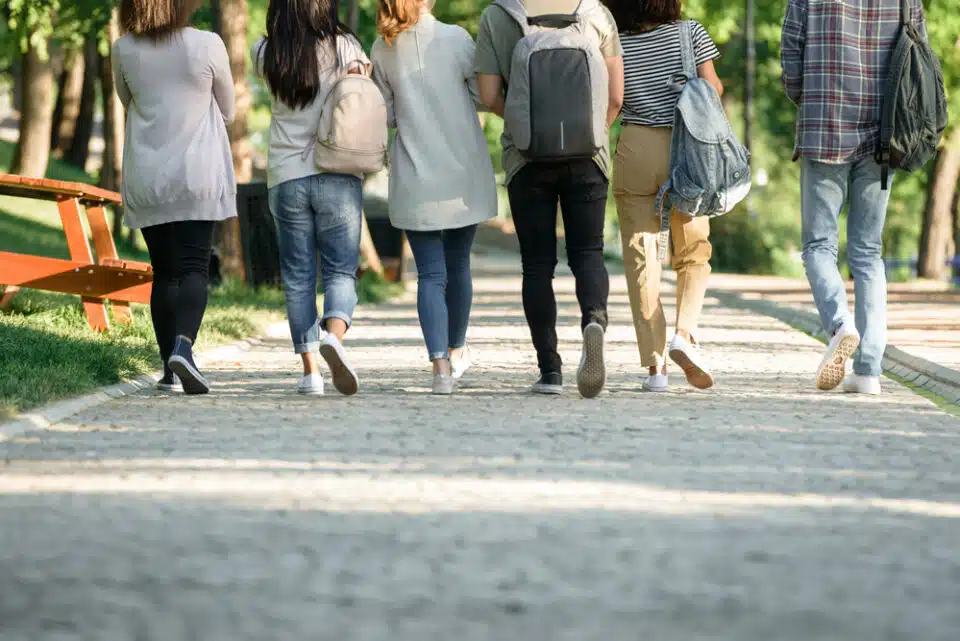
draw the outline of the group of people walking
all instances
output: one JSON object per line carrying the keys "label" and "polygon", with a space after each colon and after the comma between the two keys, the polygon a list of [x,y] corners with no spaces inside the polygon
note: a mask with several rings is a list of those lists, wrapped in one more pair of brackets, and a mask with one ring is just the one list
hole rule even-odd
{"label": "group of people walking", "polygon": [[[436,394],[452,394],[472,363],[467,334],[473,296],[470,257],[477,225],[497,215],[495,176],[477,111],[505,116],[502,164],[521,253],[523,306],[541,371],[531,390],[542,395],[563,393],[563,364],[558,350],[556,301],[552,283],[557,262],[557,214],[562,214],[568,260],[575,278],[583,341],[576,383],[582,397],[597,397],[606,383],[604,355],[609,278],[604,259],[604,222],[611,174],[619,219],[628,290],[647,390],[667,391],[669,358],[693,386],[705,390],[715,383],[697,339],[712,253],[708,218],[673,212],[669,223],[677,290],[675,332],[669,343],[660,286],[658,193],[667,181],[677,93],[668,87],[684,68],[682,31],[690,35],[697,74],[722,95],[723,86],[713,66],[720,51],[699,22],[682,23],[680,0],[499,0],[483,11],[476,43],[461,27],[441,23],[432,14],[432,0],[377,0],[378,39],[369,56],[339,18],[337,0],[269,0],[265,37],[253,45],[251,57],[273,98],[268,167],[269,205],[276,221],[291,337],[304,369],[296,390],[303,394],[323,394],[322,358],[339,393],[353,395],[361,386],[343,345],[354,315],[362,218],[362,174],[319,170],[318,132],[330,94],[346,76],[369,78],[379,90],[391,130],[389,206],[391,224],[407,233],[418,271],[418,311]],[[227,52],[218,36],[188,27],[198,0],[121,0],[121,22],[126,34],[114,44],[116,85],[128,113],[122,189],[129,226],[142,229],[155,270],[151,311],[164,368],[160,388],[205,394],[211,387],[193,360],[192,348],[203,317],[214,222],[236,216],[236,186],[225,124],[234,116],[234,94]],[[883,91],[885,61],[897,33],[884,19],[860,32],[855,21],[836,19],[835,11],[885,18],[887,5],[899,7],[900,0],[864,0],[865,7],[825,8],[789,0],[783,39],[784,80],[788,95],[799,107],[797,156],[802,158],[802,208],[804,260],[825,329],[833,336],[817,375],[817,387],[830,390],[842,382],[847,359],[856,354],[848,391],[877,394],[885,336],[885,283],[879,248],[889,190],[880,189],[880,168],[868,152],[880,131],[874,97]],[[518,94],[555,94],[561,125],[558,135],[517,117]],[[849,201],[849,258],[856,285],[856,316],[850,320],[843,281],[837,268],[838,216]],[[591,70],[587,81],[603,90],[585,98],[602,135],[589,145],[577,96],[563,96],[582,68]],[[545,48],[537,33],[575,24],[581,29],[568,47],[584,49],[586,63]],[[624,130],[611,160],[607,130],[620,117]],[[535,77],[517,63],[519,49],[531,64],[554,70]],[[920,0],[909,0],[913,20],[923,28]],[[324,292],[322,313],[316,305],[319,270]]]}

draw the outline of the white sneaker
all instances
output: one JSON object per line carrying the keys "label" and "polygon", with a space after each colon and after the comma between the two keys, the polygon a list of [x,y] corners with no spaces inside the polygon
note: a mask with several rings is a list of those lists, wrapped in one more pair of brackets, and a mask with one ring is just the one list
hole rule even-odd
{"label": "white sneaker", "polygon": [[599,323],[589,323],[583,331],[583,338],[582,355],[577,375],[578,389],[584,398],[594,398],[603,390],[606,380],[604,353],[605,331]]}
{"label": "white sneaker", "polygon": [[665,372],[665,368],[662,368],[657,374],[649,376],[644,383],[644,388],[650,392],[660,393],[667,392],[669,387],[668,376]]}
{"label": "white sneaker", "polygon": [[696,342],[691,342],[679,335],[675,335],[669,346],[669,357],[683,370],[688,382],[693,386],[699,389],[710,389],[714,384],[714,380]]}
{"label": "white sneaker", "polygon": [[453,376],[442,374],[434,374],[432,392],[435,395],[450,395],[454,394],[456,387],[456,381]]}
{"label": "white sneaker", "polygon": [[317,373],[313,373],[302,377],[298,385],[297,392],[300,394],[305,395],[320,396],[324,394],[324,381],[321,374]]}
{"label": "white sneaker", "polygon": [[451,357],[452,376],[455,380],[459,380],[473,365],[472,358],[472,353],[470,348],[468,345],[463,347],[455,358]]}
{"label": "white sneaker", "polygon": [[331,371],[334,387],[342,394],[347,396],[356,394],[359,388],[359,380],[357,374],[348,361],[342,344],[335,335],[328,333],[323,340],[319,349],[321,354]]}
{"label": "white sneaker", "polygon": [[876,396],[881,395],[881,388],[880,377],[876,376],[862,376],[853,374],[844,381],[843,391],[846,393],[871,395]]}
{"label": "white sneaker", "polygon": [[816,380],[817,388],[824,391],[833,390],[843,382],[846,372],[846,364],[851,355],[856,351],[860,342],[860,337],[856,329],[850,323],[844,323],[830,340],[825,354],[817,371]]}

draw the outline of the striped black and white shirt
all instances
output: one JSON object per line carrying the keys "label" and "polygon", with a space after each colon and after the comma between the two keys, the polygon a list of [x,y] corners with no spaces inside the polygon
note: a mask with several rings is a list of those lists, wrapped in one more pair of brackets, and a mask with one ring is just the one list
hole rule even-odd
{"label": "striped black and white shirt", "polygon": [[[625,32],[620,34],[623,55],[625,86],[622,122],[630,124],[653,127],[672,127],[674,111],[679,95],[666,85],[672,76],[683,71],[681,54],[679,22],[662,24],[652,31],[635,33]],[[700,22],[692,21],[691,29],[696,65],[700,65],[719,57],[720,52]]]}

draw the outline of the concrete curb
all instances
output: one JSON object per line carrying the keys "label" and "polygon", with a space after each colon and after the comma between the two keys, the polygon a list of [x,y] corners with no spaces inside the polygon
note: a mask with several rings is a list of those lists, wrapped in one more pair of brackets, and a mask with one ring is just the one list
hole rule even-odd
{"label": "concrete curb", "polygon": [[[956,405],[960,405],[960,373],[927,360],[907,353],[901,349],[889,344],[885,352],[883,363],[884,370],[939,396]],[[756,300],[746,299],[738,293],[720,290],[710,290],[708,294],[718,299],[725,305],[746,309],[775,318],[789,325],[825,341],[827,337],[816,314],[796,309],[761,299]]]}
{"label": "concrete curb", "polygon": [[[162,376],[162,372],[155,372],[105,386],[94,392],[77,397],[51,403],[29,411],[8,422],[0,424],[0,443],[29,432],[45,430],[76,414],[112,400],[134,394],[154,386]],[[196,354],[198,363],[220,360],[226,360],[241,353],[248,351],[254,346],[262,344],[261,337],[242,339],[234,343],[218,346]],[[268,326],[262,336],[266,336],[272,333]]]}

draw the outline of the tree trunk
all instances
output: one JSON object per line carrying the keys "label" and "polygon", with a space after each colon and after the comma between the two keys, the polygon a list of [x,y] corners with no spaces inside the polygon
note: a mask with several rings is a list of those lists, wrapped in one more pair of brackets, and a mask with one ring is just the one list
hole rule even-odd
{"label": "tree trunk", "polygon": [[[104,113],[104,152],[100,178],[100,186],[111,191],[119,191],[121,184],[125,127],[124,110],[116,90],[113,73],[111,53],[100,57],[100,81],[102,93],[102,102]],[[118,11],[113,9],[111,19],[106,28],[106,32],[111,45],[120,35]],[[123,207],[114,207],[114,216],[113,233],[116,243],[120,242],[122,238]]]}
{"label": "tree trunk", "polygon": [[950,280],[951,270],[947,263],[953,256],[956,248],[955,244],[953,224],[957,183],[960,176],[960,130],[956,130],[938,154],[923,222],[918,259],[918,276],[938,280]]}
{"label": "tree trunk", "polygon": [[19,136],[12,166],[12,173],[35,177],[44,177],[49,160],[54,100],[54,77],[49,59],[42,60],[35,47],[30,46],[23,59],[23,103],[20,115]]}
{"label": "tree trunk", "polygon": [[58,84],[59,89],[53,119],[53,124],[51,140],[51,148],[55,157],[62,158],[71,147],[74,137],[80,112],[85,70],[84,57],[82,50],[68,52]]}
{"label": "tree trunk", "polygon": [[65,160],[78,168],[85,169],[89,153],[90,141],[93,133],[97,75],[94,71],[97,67],[99,55],[95,38],[89,38],[83,50],[84,61],[84,68],[91,71],[84,74],[78,115],[72,143],[65,153]]}
{"label": "tree trunk", "polygon": [[[233,76],[236,101],[236,111],[234,121],[228,125],[235,172],[238,183],[249,183],[252,178],[252,148],[248,137],[247,120],[251,99],[246,75],[247,35],[247,0],[214,0],[214,15],[219,17],[221,28],[220,34],[226,46]],[[234,218],[218,224],[216,238],[220,253],[221,267],[224,274],[240,279],[244,278],[244,264],[241,233],[238,219]]]}
{"label": "tree trunk", "polygon": [[12,105],[14,110],[18,112],[22,111],[23,95],[23,83],[22,60],[22,56],[16,56],[11,66],[11,74],[13,78],[12,99]]}
{"label": "tree trunk", "polygon": [[359,0],[349,0],[347,16],[347,25],[352,32],[356,33],[359,27],[359,17],[360,13],[359,8]]}

